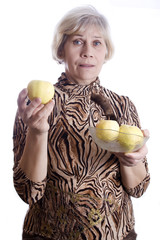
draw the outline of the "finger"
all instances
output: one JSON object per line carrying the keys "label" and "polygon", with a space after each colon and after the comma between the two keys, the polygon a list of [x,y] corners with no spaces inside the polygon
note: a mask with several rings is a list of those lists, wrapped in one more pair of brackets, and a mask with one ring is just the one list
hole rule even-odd
{"label": "finger", "polygon": [[137,151],[135,152],[129,153],[125,153],[125,157],[129,159],[137,160],[141,160],[147,155],[148,151],[148,149],[146,145],[145,145]]}
{"label": "finger", "polygon": [[31,101],[29,105],[27,107],[24,113],[23,118],[25,119],[22,119],[26,122],[28,122],[28,118],[29,120],[33,114],[36,110],[36,108],[38,108],[41,104],[41,99],[39,98],[35,98],[35,99]]}
{"label": "finger", "polygon": [[31,119],[30,119],[33,124],[34,121],[34,125],[41,121],[43,119],[48,119],[48,117],[53,109],[54,105],[54,101],[51,101],[45,105],[43,105],[43,106],[40,110],[35,113],[37,114],[33,114]]}
{"label": "finger", "polygon": [[119,158],[120,165],[121,164],[125,166],[131,167],[136,165],[137,163],[136,164],[135,160],[128,159],[128,160],[124,158]]}
{"label": "finger", "polygon": [[127,167],[133,166],[134,162],[133,160],[125,156],[125,153],[115,153],[116,157],[118,157],[119,161],[122,165],[129,166]]}
{"label": "finger", "polygon": [[45,105],[41,110],[36,113],[36,117],[38,121],[40,119],[43,118],[48,118],[48,117],[53,109],[54,105],[54,101],[51,101]]}
{"label": "finger", "polygon": [[27,88],[26,88],[22,90],[19,94],[17,101],[18,108],[21,113],[25,108],[26,106],[26,102],[25,99],[27,98],[27,94],[28,94]]}
{"label": "finger", "polygon": [[145,130],[142,130],[144,137],[149,137],[150,134],[148,129],[143,129]]}
{"label": "finger", "polygon": [[36,107],[32,114],[33,115],[34,115],[44,107],[44,104],[39,104],[41,105],[37,106],[37,109]]}
{"label": "finger", "polygon": [[44,115],[49,115],[53,109],[54,105],[55,105],[55,101],[53,100],[52,100],[48,102],[43,109],[44,110],[40,110],[42,111]]}

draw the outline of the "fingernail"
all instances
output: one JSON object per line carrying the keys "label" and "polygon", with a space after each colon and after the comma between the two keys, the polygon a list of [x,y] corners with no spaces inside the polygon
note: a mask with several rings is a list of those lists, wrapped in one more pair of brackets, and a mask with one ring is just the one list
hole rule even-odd
{"label": "fingernail", "polygon": [[128,153],[123,154],[126,156],[130,156],[132,154]]}
{"label": "fingernail", "polygon": [[42,102],[41,98],[34,98],[33,100],[38,104],[40,104]]}

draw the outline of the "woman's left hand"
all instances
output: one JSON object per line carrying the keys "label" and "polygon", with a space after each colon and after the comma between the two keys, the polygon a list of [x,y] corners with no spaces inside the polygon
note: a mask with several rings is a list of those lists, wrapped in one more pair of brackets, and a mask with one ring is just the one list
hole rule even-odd
{"label": "woman's left hand", "polygon": [[[147,149],[146,143],[144,146],[137,151],[136,152],[126,153],[114,153],[118,158],[120,163],[125,166],[130,167],[136,166],[139,162],[143,161],[144,157],[146,156],[148,152],[148,147]],[[146,128],[144,131],[143,129],[143,134],[145,137],[149,137],[149,132]]]}

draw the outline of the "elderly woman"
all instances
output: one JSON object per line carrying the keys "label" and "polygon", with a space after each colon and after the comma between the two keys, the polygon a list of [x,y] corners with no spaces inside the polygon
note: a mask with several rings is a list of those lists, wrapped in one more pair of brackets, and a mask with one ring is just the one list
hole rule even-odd
{"label": "elderly woman", "polygon": [[[61,74],[55,86],[54,100],[45,105],[41,104],[41,100],[37,98],[32,101],[27,102],[27,90],[23,88],[18,98],[18,110],[14,127],[14,182],[16,190],[21,198],[30,206],[25,218],[23,230],[23,239],[82,240],[105,240],[137,239],[134,229],[135,222],[132,205],[131,197],[141,197],[147,187],[150,179],[146,159],[147,149],[146,145],[134,153],[112,153],[97,146],[89,133],[89,126],[94,126],[102,119],[116,119],[119,123],[140,126],[138,115],[135,107],[128,97],[121,96],[101,86],[98,76],[104,63],[112,57],[113,49],[106,19],[92,7],[90,6],[73,9],[61,20],[57,26],[53,42],[53,56],[59,63],[63,63],[65,67],[65,72]],[[149,133],[145,130],[144,135]]]}

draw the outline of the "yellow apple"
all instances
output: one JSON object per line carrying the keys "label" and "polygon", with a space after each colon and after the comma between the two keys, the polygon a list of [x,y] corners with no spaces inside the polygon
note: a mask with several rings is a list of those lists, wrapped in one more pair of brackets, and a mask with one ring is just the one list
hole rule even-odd
{"label": "yellow apple", "polygon": [[104,120],[102,119],[96,126],[96,136],[100,139],[104,141],[108,141],[109,142],[113,141],[118,138],[119,132],[119,125],[117,121],[113,120]]}
{"label": "yellow apple", "polygon": [[136,126],[125,125],[121,125],[119,129],[119,133],[118,140],[120,144],[124,147],[125,147],[126,151],[129,152],[133,151],[136,145],[140,145],[141,146],[143,142],[143,134],[141,130]]}
{"label": "yellow apple", "polygon": [[31,81],[30,81],[27,87],[28,91],[28,96],[31,101],[35,98],[40,98],[42,102],[42,104],[46,104],[47,103],[53,98],[54,94],[54,87],[50,82],[39,80],[33,80]]}

